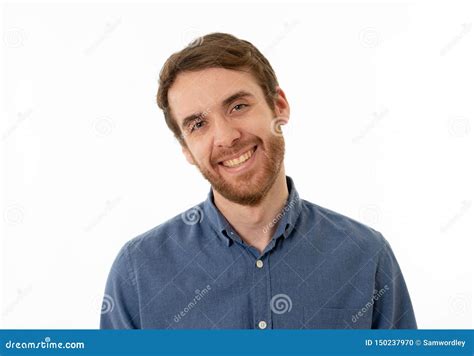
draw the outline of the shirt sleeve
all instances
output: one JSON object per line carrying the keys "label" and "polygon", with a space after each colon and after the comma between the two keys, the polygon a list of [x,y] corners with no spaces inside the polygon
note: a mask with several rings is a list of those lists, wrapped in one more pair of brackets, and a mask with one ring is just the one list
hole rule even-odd
{"label": "shirt sleeve", "polygon": [[130,259],[129,242],[122,247],[113,263],[107,279],[100,320],[100,329],[140,329],[139,301],[137,291],[137,285]]}
{"label": "shirt sleeve", "polygon": [[372,322],[372,329],[417,329],[417,325],[414,312],[408,290],[400,268],[391,247],[387,241],[382,237],[384,245],[379,255],[379,260],[376,274],[374,296],[374,304]]}

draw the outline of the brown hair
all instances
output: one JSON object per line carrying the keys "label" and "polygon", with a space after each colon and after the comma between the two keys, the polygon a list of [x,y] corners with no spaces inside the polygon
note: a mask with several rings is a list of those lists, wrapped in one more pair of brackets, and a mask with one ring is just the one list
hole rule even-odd
{"label": "brown hair", "polygon": [[275,106],[276,89],[278,82],[274,71],[269,62],[256,47],[247,41],[239,39],[232,35],[224,33],[211,33],[197,39],[180,51],[173,54],[166,61],[160,73],[159,82],[159,87],[157,95],[157,104],[163,111],[167,125],[181,144],[185,144],[178,123],[173,118],[169,109],[168,92],[180,72],[191,71],[196,71],[204,69],[217,67],[234,70],[248,70],[255,78],[263,91],[267,103],[273,111]]}

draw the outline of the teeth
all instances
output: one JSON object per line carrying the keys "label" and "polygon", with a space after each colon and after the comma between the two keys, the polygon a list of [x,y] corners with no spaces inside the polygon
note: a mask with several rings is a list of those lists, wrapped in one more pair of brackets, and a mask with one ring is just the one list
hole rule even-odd
{"label": "teeth", "polygon": [[241,164],[246,161],[251,157],[253,153],[253,149],[245,153],[239,157],[238,158],[226,161],[223,162],[223,165],[231,168]]}

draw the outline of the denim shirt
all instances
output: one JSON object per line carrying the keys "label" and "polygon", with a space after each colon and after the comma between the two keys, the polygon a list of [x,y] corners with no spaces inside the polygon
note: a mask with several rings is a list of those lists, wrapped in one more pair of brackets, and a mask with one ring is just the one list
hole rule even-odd
{"label": "denim shirt", "polygon": [[277,226],[271,240],[262,253],[244,242],[215,205],[211,189],[205,201],[156,227],[126,242],[114,261],[107,280],[101,314],[100,327],[104,329],[193,329],[268,329],[417,328],[414,312],[405,281],[391,247],[381,234],[367,226],[342,215],[299,198],[292,179],[286,176],[289,194],[286,204],[279,214],[261,230]]}

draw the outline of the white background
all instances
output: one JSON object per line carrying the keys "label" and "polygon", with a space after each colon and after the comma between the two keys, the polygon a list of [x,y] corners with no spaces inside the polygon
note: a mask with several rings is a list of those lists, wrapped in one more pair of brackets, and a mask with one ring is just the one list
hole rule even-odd
{"label": "white background", "polygon": [[327,3],[273,4],[269,3],[147,4],[3,4],[1,35],[1,180],[2,295],[1,314],[3,328],[98,328],[102,296],[110,266],[123,243],[204,200],[210,187],[197,171],[185,161],[155,102],[158,73],[167,57],[195,38],[210,32],[228,32],[254,43],[271,61],[292,108],[291,121],[284,129],[287,144],[286,171],[293,178],[301,197],[360,221],[382,232],[393,248],[406,279],[420,328],[472,328],[473,176],[473,119],[474,7],[472,2],[428,2]]}

